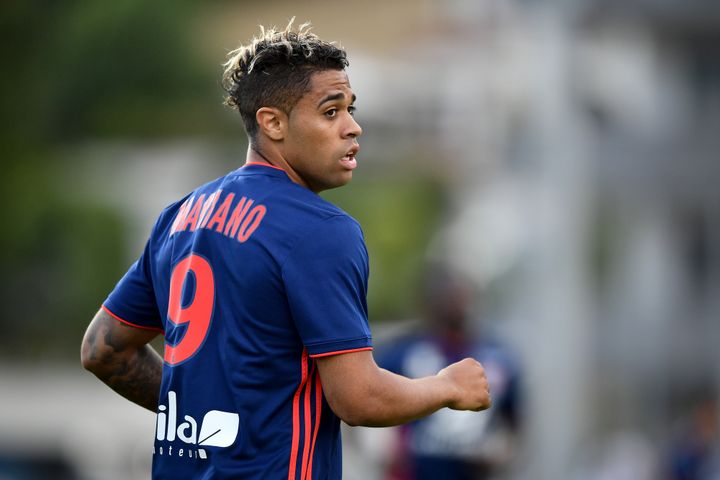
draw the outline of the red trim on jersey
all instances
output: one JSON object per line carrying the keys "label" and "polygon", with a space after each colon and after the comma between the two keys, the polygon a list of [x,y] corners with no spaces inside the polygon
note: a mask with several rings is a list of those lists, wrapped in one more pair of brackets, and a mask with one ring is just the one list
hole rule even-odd
{"label": "red trim on jersey", "polygon": [[314,359],[329,356],[355,352],[372,350],[374,347],[363,347],[359,348],[328,352],[317,354],[311,354],[310,357]]}
{"label": "red trim on jersey", "polygon": [[307,471],[307,478],[312,479],[312,468],[315,446],[320,424],[322,409],[322,387],[319,373],[316,369],[315,374],[315,408],[316,412],[315,425],[311,445],[309,463]]}
{"label": "red trim on jersey", "polygon": [[120,322],[132,327],[145,330],[158,331],[156,332],[164,333],[164,330],[161,328],[145,326],[135,324],[124,319],[115,314],[111,311],[104,305],[102,305],[101,308],[114,318]]}
{"label": "red trim on jersey", "polygon": [[289,465],[288,480],[295,480],[296,474],[296,467],[298,451],[300,422],[299,415],[300,399],[301,393],[307,382],[308,378],[307,359],[308,357],[306,349],[303,349],[301,360],[301,381],[294,395],[292,411],[293,419],[293,427],[291,449],[290,460]]}
{"label": "red trim on jersey", "polygon": [[285,170],[284,169],[267,163],[257,162],[247,162],[243,165],[246,166],[250,165],[255,166],[263,166],[276,169],[285,172]]}
{"label": "red trim on jersey", "polygon": [[[306,479],[308,455],[310,450],[311,412],[310,396],[312,388],[312,380],[307,383],[304,398],[304,439],[302,460],[301,467],[301,479],[304,480]],[[315,371],[315,366],[313,361],[310,372],[309,378],[312,378]]]}

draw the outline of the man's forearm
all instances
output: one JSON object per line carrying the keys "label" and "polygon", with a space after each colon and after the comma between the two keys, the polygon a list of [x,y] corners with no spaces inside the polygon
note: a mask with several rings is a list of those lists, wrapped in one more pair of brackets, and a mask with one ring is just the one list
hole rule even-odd
{"label": "man's forearm", "polygon": [[466,359],[442,370],[436,375],[419,379],[410,379],[377,367],[370,352],[347,353],[318,359],[318,366],[326,399],[336,414],[349,425],[376,426],[389,426],[403,423],[426,416],[443,407],[461,410],[482,410],[490,407],[490,401],[486,378],[482,366],[474,360]]}
{"label": "man's forearm", "polygon": [[353,409],[359,416],[352,424],[373,427],[383,427],[401,424],[424,417],[448,405],[451,398],[449,390],[451,386],[440,377],[434,376],[417,379],[410,379],[383,369],[379,369],[374,380],[359,398],[364,398],[364,402],[356,404]]}
{"label": "man's forearm", "polygon": [[126,355],[112,360],[102,368],[92,372],[99,378],[119,394],[131,401],[154,412],[157,408],[162,376],[162,358],[149,346],[147,345],[136,351],[134,355]]}
{"label": "man's forearm", "polygon": [[156,411],[162,377],[163,360],[147,342],[156,334],[148,333],[125,325],[110,318],[100,311],[89,327],[84,338],[81,353],[83,366],[118,393],[129,400],[151,411]]}

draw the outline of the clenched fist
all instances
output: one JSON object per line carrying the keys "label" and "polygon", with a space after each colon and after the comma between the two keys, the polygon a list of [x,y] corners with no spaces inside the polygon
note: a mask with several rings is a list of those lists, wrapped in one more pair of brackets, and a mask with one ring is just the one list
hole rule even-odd
{"label": "clenched fist", "polygon": [[451,409],[458,410],[482,411],[491,407],[491,400],[487,378],[483,367],[477,360],[470,358],[465,359],[450,365],[438,372],[437,376],[447,381],[451,394],[451,399],[446,406]]}

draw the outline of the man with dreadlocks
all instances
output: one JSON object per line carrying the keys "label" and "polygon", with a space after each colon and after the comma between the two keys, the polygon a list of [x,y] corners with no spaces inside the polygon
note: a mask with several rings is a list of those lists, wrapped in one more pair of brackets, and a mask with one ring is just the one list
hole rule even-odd
{"label": "man with dreadlocks", "polygon": [[[362,131],[353,116],[355,99],[346,72],[346,51],[311,34],[307,25],[294,30],[291,22],[285,30],[265,29],[247,45],[231,52],[223,78],[228,104],[240,112],[250,143],[243,167],[200,187],[161,212],[142,254],[109,295],[87,329],[82,345],[82,364],[122,396],[157,413],[153,462],[153,479],[341,479],[340,419],[351,425],[390,426],[420,418],[442,408],[480,411],[491,405],[483,366],[467,358],[428,377],[412,380],[379,368],[373,358],[366,302],[369,259],[358,222],[316,193],[348,183],[357,165],[358,139]],[[147,343],[162,332],[166,344],[161,357]]]}

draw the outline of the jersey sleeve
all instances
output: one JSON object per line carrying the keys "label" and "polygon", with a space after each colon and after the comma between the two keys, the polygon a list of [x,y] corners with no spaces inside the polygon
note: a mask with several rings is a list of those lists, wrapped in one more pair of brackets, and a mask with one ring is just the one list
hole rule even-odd
{"label": "jersey sleeve", "polygon": [[140,328],[152,330],[163,331],[163,327],[160,316],[153,287],[151,272],[151,237],[148,241],[142,254],[117,284],[114,289],[103,303],[103,308],[114,317],[124,323]]}
{"label": "jersey sleeve", "polygon": [[311,358],[361,350],[371,350],[372,343],[367,314],[368,255],[360,227],[350,217],[339,215],[324,220],[309,234],[299,241],[283,264],[283,278],[292,315],[302,341]]}

